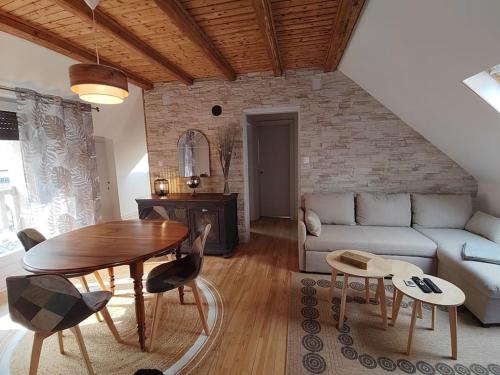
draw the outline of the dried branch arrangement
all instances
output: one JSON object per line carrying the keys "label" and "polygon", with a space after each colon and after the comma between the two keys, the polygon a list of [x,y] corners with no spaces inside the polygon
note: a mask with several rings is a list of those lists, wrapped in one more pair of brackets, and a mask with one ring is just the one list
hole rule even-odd
{"label": "dried branch arrangement", "polygon": [[[218,129],[217,136],[217,148],[219,159],[224,177],[226,183],[229,175],[229,170],[233,153],[236,135],[236,130],[239,126],[235,123],[230,123]],[[225,185],[225,193],[227,193],[226,189],[227,187]]]}

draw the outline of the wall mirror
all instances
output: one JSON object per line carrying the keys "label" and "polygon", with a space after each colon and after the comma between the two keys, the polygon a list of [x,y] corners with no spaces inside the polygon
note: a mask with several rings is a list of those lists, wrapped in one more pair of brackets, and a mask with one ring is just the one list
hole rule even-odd
{"label": "wall mirror", "polygon": [[180,136],[178,143],[177,151],[179,166],[179,176],[184,177],[199,176],[203,177],[210,176],[210,158],[209,160],[210,153],[208,140],[204,134],[197,130],[188,130]]}

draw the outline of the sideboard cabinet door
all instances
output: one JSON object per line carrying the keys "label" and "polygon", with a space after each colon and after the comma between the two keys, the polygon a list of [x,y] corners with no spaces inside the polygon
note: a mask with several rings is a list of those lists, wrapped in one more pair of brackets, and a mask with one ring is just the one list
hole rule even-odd
{"label": "sideboard cabinet door", "polygon": [[191,219],[191,223],[190,228],[192,228],[191,233],[191,241],[195,241],[196,237],[200,235],[204,228],[207,224],[211,224],[211,229],[208,235],[206,243],[206,247],[213,249],[218,248],[222,248],[221,244],[220,231],[220,227],[219,212],[216,207],[193,207],[190,209]]}

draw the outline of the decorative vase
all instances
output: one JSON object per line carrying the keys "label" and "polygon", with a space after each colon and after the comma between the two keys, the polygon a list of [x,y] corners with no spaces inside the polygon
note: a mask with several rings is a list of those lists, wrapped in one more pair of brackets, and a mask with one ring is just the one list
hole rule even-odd
{"label": "decorative vase", "polygon": [[228,179],[225,179],[224,182],[224,189],[223,193],[224,195],[228,195],[232,194],[230,192]]}

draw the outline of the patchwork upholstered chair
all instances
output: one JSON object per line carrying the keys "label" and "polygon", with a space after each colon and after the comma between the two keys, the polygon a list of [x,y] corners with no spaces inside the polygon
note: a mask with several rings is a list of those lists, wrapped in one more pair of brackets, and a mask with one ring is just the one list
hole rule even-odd
{"label": "patchwork upholstered chair", "polygon": [[62,330],[70,329],[74,334],[83,357],[89,374],[94,374],[78,324],[94,313],[101,312],[108,326],[117,342],[122,342],[106,306],[112,295],[110,291],[98,291],[81,294],[71,282],[61,275],[44,275],[31,275],[8,277],[6,280],[8,296],[8,306],[12,320],[35,332],[34,337],[29,374],[33,375],[37,372],[43,340],[56,332],[58,336],[60,352],[64,355],[64,348]]}
{"label": "patchwork upholstered chair", "polygon": [[211,228],[211,224],[207,224],[203,230],[201,235],[197,237],[192,246],[191,252],[183,258],[159,265],[151,270],[147,277],[146,284],[146,288],[149,293],[154,293],[155,297],[153,311],[153,318],[151,336],[148,348],[149,352],[152,348],[155,332],[156,332],[159,318],[160,303],[163,293],[185,285],[191,287],[202,323],[205,334],[208,336],[209,332],[207,323],[204,315],[198,288],[195,280],[201,271],[203,264],[203,254],[206,240]]}
{"label": "patchwork upholstered chair", "polygon": [[[27,228],[17,233],[17,235],[24,248],[26,252],[30,250],[33,247],[46,240],[46,239],[40,232],[35,229],[31,228]],[[98,271],[94,271],[93,275],[102,290],[106,290],[105,284]],[[71,275],[71,277],[79,277],[83,287],[87,292],[91,292],[90,291],[85,275]],[[97,315],[99,321],[101,321],[100,317]]]}

